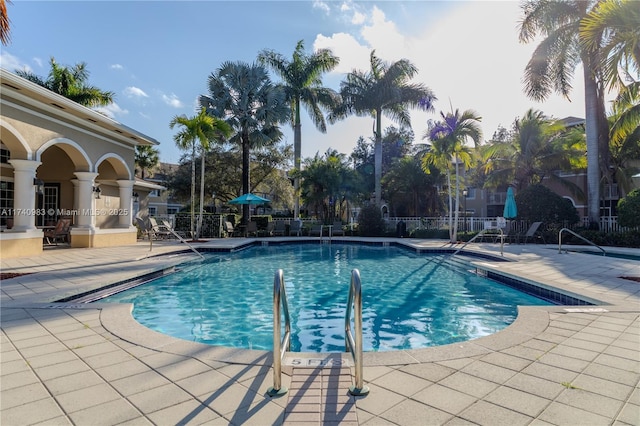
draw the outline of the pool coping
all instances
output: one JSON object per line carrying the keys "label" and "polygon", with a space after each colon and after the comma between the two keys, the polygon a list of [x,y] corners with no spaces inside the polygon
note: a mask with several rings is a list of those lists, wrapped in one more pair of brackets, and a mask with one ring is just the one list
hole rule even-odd
{"label": "pool coping", "polygon": [[[468,341],[417,349],[375,352],[364,352],[363,357],[364,366],[388,366],[450,360],[486,354],[513,346],[534,338],[548,326],[550,312],[563,313],[569,309],[575,311],[593,309],[603,309],[607,311],[633,311],[638,309],[633,307],[626,309],[617,303],[609,303],[602,298],[579,294],[568,289],[529,279],[505,270],[505,264],[514,263],[513,257],[490,253],[471,247],[466,251],[460,253],[480,258],[469,263],[478,269],[550,289],[559,293],[574,295],[582,299],[586,299],[596,306],[574,305],[530,306],[519,306],[517,318],[512,324],[493,334]],[[20,307],[58,309],[70,308],[77,309],[100,309],[104,327],[111,333],[126,341],[147,348],[192,357],[196,354],[198,359],[209,362],[221,362],[237,364],[272,365],[272,351],[209,345],[177,338],[154,331],[139,323],[132,317],[132,304],[111,304],[96,302],[85,304],[69,300],[62,302],[34,303],[20,304]],[[458,249],[446,242],[439,248],[433,246],[425,247],[420,243],[424,240],[394,239],[364,240],[367,245],[396,245],[420,252],[451,253]],[[192,251],[177,248],[168,252],[143,256],[139,259],[154,258],[165,260],[162,264],[150,269],[146,275],[161,274],[185,262],[185,256]],[[224,247],[199,246],[205,251],[220,252],[234,252],[263,244],[265,239],[239,239]],[[342,364],[349,365],[352,361],[349,353],[327,353],[287,352],[287,357],[314,359],[335,359],[339,354]],[[318,238],[299,238],[270,239],[266,242],[277,244],[318,243]],[[335,243],[362,244],[363,240],[350,238],[346,240],[334,239]],[[122,280],[103,285],[87,292],[95,291],[124,281],[136,279],[131,277],[126,280]]]}

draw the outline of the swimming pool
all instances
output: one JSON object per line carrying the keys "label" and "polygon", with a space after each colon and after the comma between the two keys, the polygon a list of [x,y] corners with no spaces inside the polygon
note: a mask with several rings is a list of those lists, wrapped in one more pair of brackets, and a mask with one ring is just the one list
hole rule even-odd
{"label": "swimming pool", "polygon": [[278,246],[254,247],[234,253],[209,254],[205,262],[183,265],[180,271],[101,300],[105,302],[134,303],[133,317],[140,323],[152,329],[178,338],[210,344],[253,349],[271,350],[273,342],[273,276],[277,269],[283,269],[291,319],[291,343],[293,352],[344,352],[344,318],[352,269],[360,269],[362,283],[364,351],[381,351],[422,348],[474,339],[500,331],[516,319],[518,305],[546,305],[550,303],[470,272],[465,265],[445,262],[443,254],[422,254],[399,247],[382,247],[342,244],[304,244]]}

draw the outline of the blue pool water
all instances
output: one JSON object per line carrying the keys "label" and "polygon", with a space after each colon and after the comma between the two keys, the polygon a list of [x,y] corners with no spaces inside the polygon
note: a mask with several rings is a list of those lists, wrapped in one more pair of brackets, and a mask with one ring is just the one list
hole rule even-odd
{"label": "blue pool water", "polygon": [[183,339],[224,346],[271,350],[273,343],[273,278],[277,269],[283,269],[291,319],[291,335],[292,351],[307,352],[344,352],[344,318],[352,270],[356,268],[360,270],[362,284],[364,351],[381,351],[422,348],[469,340],[495,333],[515,321],[518,305],[546,305],[550,303],[472,273],[462,266],[458,267],[443,263],[443,255],[421,254],[402,248],[330,244],[255,247],[234,253],[210,254],[205,262],[184,265],[181,271],[101,300],[134,304],[133,316],[140,323],[154,330]]}

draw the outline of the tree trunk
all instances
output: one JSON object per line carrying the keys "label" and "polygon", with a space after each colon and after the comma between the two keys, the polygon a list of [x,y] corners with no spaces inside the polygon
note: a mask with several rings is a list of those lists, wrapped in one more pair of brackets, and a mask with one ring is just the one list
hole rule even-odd
{"label": "tree trunk", "polygon": [[194,227],[195,217],[195,176],[196,172],[195,167],[195,142],[193,142],[192,151],[192,159],[191,164],[192,162],[191,191],[191,214],[190,227],[191,237],[195,239],[195,231]]}
{"label": "tree trunk", "polygon": [[455,166],[456,178],[455,185],[455,217],[453,225],[453,233],[451,242],[453,243],[457,242],[457,230],[459,215],[459,166],[457,156],[454,156],[456,162]]}
{"label": "tree trunk", "polygon": [[[245,132],[243,132],[242,137],[242,180],[243,194],[247,194],[250,193],[250,146],[249,135]],[[244,204],[242,208],[242,218],[241,223],[246,226],[249,223],[250,207],[248,204]]]}
{"label": "tree trunk", "polygon": [[199,215],[195,238],[197,241],[200,237],[202,228],[203,218],[204,189],[205,177],[205,153],[203,148],[202,150],[201,155],[201,177],[200,192]]}
{"label": "tree trunk", "polygon": [[[295,107],[296,109],[295,114],[294,137],[294,168],[299,172],[301,168],[301,128],[300,105],[300,100],[296,98]],[[294,179],[294,220],[299,219],[300,207],[300,195],[299,191],[300,185],[300,179],[298,175]]]}
{"label": "tree trunk", "polygon": [[599,133],[598,125],[599,121],[598,114],[598,95],[597,84],[595,80],[589,58],[583,58],[583,62],[585,86],[585,108],[586,132],[587,154],[587,175],[588,215],[589,221],[592,226],[599,226],[600,210],[600,170],[599,147],[598,139]]}
{"label": "tree trunk", "polygon": [[376,206],[381,207],[381,187],[382,165],[382,144],[381,113],[381,109],[377,109],[375,113],[376,125],[375,143],[374,158],[374,162],[375,194],[375,202]]}

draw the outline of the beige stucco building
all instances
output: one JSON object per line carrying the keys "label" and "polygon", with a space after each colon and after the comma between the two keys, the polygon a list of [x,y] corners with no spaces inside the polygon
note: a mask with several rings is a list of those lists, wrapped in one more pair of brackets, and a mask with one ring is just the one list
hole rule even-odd
{"label": "beige stucco building", "polygon": [[0,69],[0,227],[0,256],[5,257],[30,256],[43,251],[43,228],[54,225],[61,216],[71,217],[70,243],[71,247],[103,247],[136,243],[136,229],[132,224],[134,203],[148,194],[156,186],[137,183],[135,177],[135,146],[140,145],[158,145],[157,141],[101,114],[67,99],[3,69]]}

